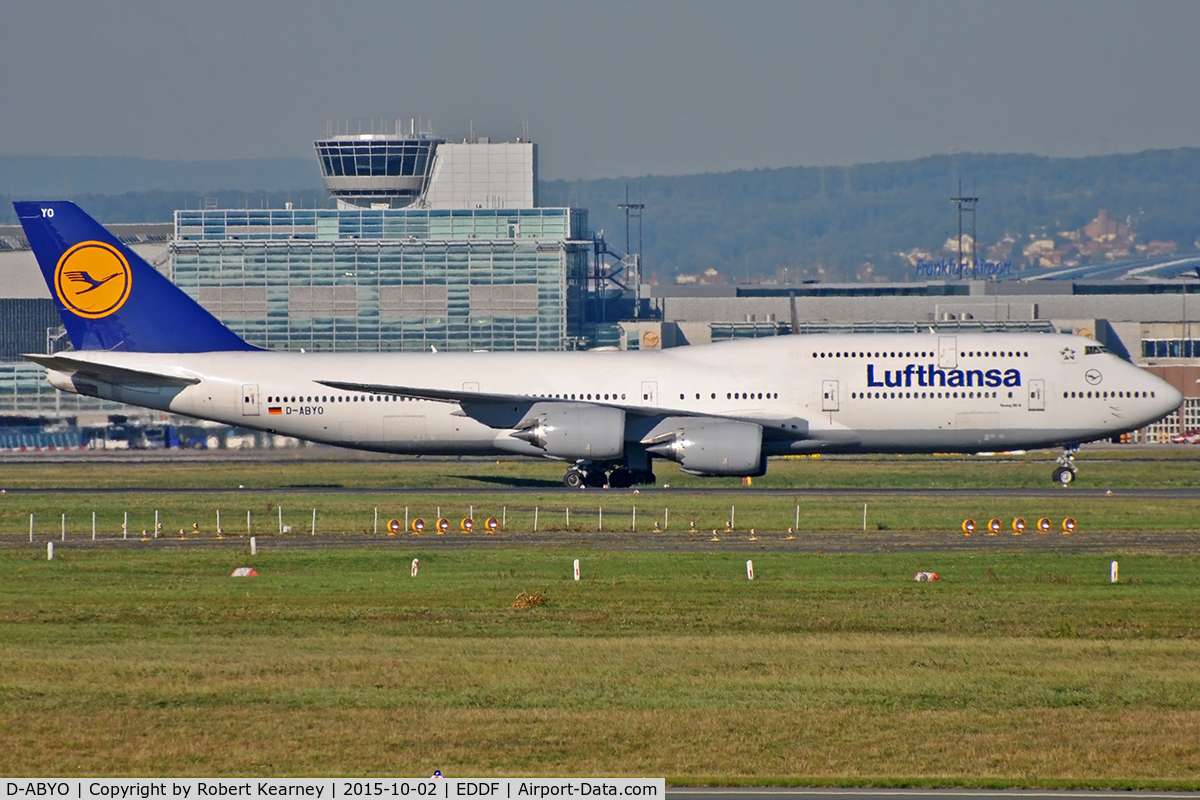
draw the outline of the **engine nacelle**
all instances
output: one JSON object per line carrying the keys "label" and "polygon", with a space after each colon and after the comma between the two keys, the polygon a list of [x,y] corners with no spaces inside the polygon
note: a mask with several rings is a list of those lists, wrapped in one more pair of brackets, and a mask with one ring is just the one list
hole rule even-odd
{"label": "engine nacelle", "polygon": [[542,450],[548,456],[570,460],[610,460],[620,458],[624,451],[625,413],[622,409],[588,404],[553,403],[537,403],[510,436],[529,443]]}
{"label": "engine nacelle", "polygon": [[713,418],[672,417],[664,420],[652,430],[642,443],[648,444],[647,452],[679,463],[683,471],[692,474],[710,476],[758,476],[764,473],[764,460],[762,454],[762,428],[759,424]]}

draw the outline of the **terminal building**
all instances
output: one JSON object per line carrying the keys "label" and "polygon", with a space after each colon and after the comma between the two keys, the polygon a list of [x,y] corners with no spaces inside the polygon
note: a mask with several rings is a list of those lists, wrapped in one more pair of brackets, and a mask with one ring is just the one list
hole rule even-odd
{"label": "terminal building", "polygon": [[[841,331],[1015,329],[1081,332],[1176,384],[1187,398],[1179,412],[1133,438],[1158,441],[1200,427],[1200,297],[1200,256],[1081,268],[1035,280],[941,280],[924,283],[703,286],[640,286],[638,256],[620,253],[590,230],[586,209],[538,205],[537,145],[529,141],[493,142],[478,136],[455,142],[398,125],[390,133],[333,133],[313,143],[332,208],[177,210],[172,224],[108,226],[117,236],[246,340],[263,348],[307,351],[556,350],[603,346],[652,349],[736,338]],[[70,346],[20,227],[0,228],[0,448],[79,446],[117,422],[167,431],[140,437],[142,445],[174,444],[170,431],[180,420],[149,419],[145,411],[53,390],[40,367],[20,359],[21,352],[53,352]],[[189,438],[210,447],[228,441],[229,433],[202,429]]]}

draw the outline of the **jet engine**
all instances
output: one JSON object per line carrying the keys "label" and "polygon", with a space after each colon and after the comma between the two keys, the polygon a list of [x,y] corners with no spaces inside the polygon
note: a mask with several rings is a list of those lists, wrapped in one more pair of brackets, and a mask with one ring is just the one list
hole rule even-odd
{"label": "jet engine", "polygon": [[762,428],[759,424],[713,418],[671,417],[662,421],[642,440],[647,452],[679,463],[684,472],[705,476],[757,476],[765,473],[765,459],[762,454]]}
{"label": "jet engine", "polygon": [[533,445],[543,451],[545,455],[568,460],[610,460],[620,458],[624,450],[625,413],[622,409],[588,404],[553,403],[537,403],[509,436]]}

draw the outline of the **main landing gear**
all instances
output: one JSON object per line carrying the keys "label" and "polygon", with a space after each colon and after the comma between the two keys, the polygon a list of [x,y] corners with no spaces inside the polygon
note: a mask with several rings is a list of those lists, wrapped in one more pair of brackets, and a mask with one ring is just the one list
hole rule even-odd
{"label": "main landing gear", "polygon": [[564,475],[563,482],[567,488],[576,489],[585,486],[600,488],[606,486],[613,488],[627,488],[631,486],[654,484],[657,478],[650,470],[631,470],[624,466],[616,466],[606,470],[605,465],[587,464],[581,462],[570,467]]}
{"label": "main landing gear", "polygon": [[1072,445],[1065,448],[1057,460],[1057,464],[1052,473],[1052,480],[1060,484],[1065,487],[1073,482],[1076,476],[1076,468],[1074,464],[1074,456],[1079,450],[1079,445]]}

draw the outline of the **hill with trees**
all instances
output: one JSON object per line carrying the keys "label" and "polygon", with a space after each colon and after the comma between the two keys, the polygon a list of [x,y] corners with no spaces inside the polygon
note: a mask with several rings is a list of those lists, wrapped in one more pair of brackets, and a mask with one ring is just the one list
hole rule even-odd
{"label": "hill with trees", "polygon": [[[1027,155],[949,154],[908,161],[836,167],[798,167],[683,176],[648,176],[625,179],[541,181],[539,202],[545,206],[569,205],[589,209],[591,226],[618,248],[625,248],[625,217],[617,205],[626,198],[645,204],[642,221],[645,271],[662,282],[824,279],[841,281],[916,278],[919,264],[954,256],[944,245],[957,234],[957,212],[949,199],[960,192],[977,197],[978,257],[1011,264],[1014,271],[1200,249],[1200,147],[1081,158],[1051,158]],[[314,160],[286,159],[210,162],[178,162],[137,159],[69,159],[0,157],[0,223],[16,223],[9,199],[50,196],[73,198],[104,222],[170,221],[174,209],[201,207],[209,197],[219,207],[329,207]]]}

